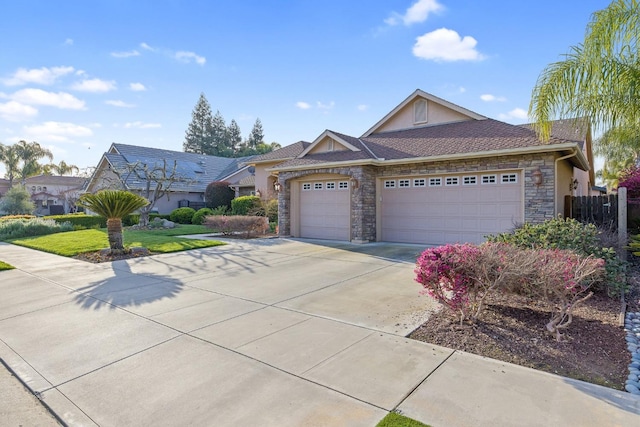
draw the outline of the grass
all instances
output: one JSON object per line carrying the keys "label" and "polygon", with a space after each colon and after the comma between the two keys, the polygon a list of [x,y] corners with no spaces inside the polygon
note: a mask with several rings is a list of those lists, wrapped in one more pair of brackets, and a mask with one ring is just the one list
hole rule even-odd
{"label": "grass", "polygon": [[16,268],[12,266],[11,265],[4,262],[0,261],[0,271],[6,270],[10,270]]}
{"label": "grass", "polygon": [[[98,251],[109,247],[107,236],[105,229],[86,229],[88,230],[73,231],[35,237],[12,239],[10,243],[63,256],[71,257],[81,253]],[[223,242],[208,240],[199,240],[176,237],[176,235],[187,234],[201,234],[203,229],[205,234],[209,230],[202,226],[184,225],[174,229],[148,230],[125,230],[124,235],[125,246],[146,247],[150,252],[161,253],[167,253],[223,245]]]}
{"label": "grass", "polygon": [[378,423],[376,427],[429,427],[428,425],[404,416],[395,412],[391,412]]}

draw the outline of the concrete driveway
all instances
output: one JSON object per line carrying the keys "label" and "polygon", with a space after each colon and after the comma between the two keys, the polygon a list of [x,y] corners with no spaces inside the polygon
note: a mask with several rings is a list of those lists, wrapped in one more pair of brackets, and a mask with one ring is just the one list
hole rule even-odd
{"label": "concrete driveway", "polygon": [[[420,250],[418,246],[378,244],[361,245],[276,239],[247,242],[233,240],[227,246],[96,265],[0,243],[0,259],[18,268],[0,275],[0,357],[66,424],[111,426],[148,425],[373,426],[391,410],[401,410],[412,417],[435,425],[623,425],[640,420],[640,402],[618,392],[406,339],[405,335],[427,319],[436,306],[426,297],[419,296],[420,286],[413,281],[413,263]],[[521,418],[545,410],[545,417]],[[506,400],[494,402],[492,395]]]}

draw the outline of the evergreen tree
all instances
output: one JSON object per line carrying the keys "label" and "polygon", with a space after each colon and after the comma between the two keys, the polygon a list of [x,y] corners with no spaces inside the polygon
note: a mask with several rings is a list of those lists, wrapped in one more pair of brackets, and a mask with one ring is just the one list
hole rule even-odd
{"label": "evergreen tree", "polygon": [[262,124],[259,118],[257,118],[255,123],[251,131],[248,141],[248,148],[252,150],[256,150],[260,144],[264,144],[264,136],[263,131]]}
{"label": "evergreen tree", "polygon": [[228,131],[228,137],[229,147],[234,153],[238,153],[241,149],[242,141],[241,131],[239,126],[236,121],[232,119],[227,131]]}
{"label": "evergreen tree", "polygon": [[213,140],[212,134],[213,130],[213,119],[210,105],[203,92],[192,112],[192,119],[185,134],[185,140],[183,143],[183,151],[201,154],[212,154]]}
{"label": "evergreen tree", "polygon": [[234,153],[229,141],[229,133],[224,119],[218,110],[212,120],[212,143],[210,151],[204,154],[223,157],[233,157]]}

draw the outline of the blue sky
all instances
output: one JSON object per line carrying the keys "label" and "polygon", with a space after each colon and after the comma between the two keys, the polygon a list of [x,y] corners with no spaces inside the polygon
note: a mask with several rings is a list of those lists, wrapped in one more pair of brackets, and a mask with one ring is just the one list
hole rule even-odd
{"label": "blue sky", "polygon": [[257,117],[262,120],[266,141],[286,145],[301,140],[312,141],[327,128],[358,137],[417,88],[484,115],[515,124],[525,122],[532,87],[545,65],[561,59],[571,45],[580,43],[592,13],[610,4],[603,0],[521,2],[494,0],[281,1],[43,0],[2,1],[2,24],[0,28],[0,143],[11,144],[19,140],[36,141],[52,150],[56,164],[61,160],[83,167],[94,166],[112,142],[181,150],[185,131],[200,93],[204,92],[214,111],[219,110],[227,122],[235,118],[246,138]]}

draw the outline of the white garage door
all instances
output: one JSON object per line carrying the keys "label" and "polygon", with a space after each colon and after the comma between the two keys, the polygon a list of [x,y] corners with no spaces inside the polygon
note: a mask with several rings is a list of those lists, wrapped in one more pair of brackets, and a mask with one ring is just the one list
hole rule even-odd
{"label": "white garage door", "polygon": [[480,243],[485,240],[486,235],[507,231],[523,221],[522,181],[520,171],[502,171],[497,173],[468,174],[436,176],[415,176],[382,180],[381,223],[381,241],[430,244],[435,245],[460,242]]}
{"label": "white garage door", "polygon": [[350,193],[348,180],[327,180],[323,181],[301,181],[300,202],[300,237],[336,240],[350,240]]}

